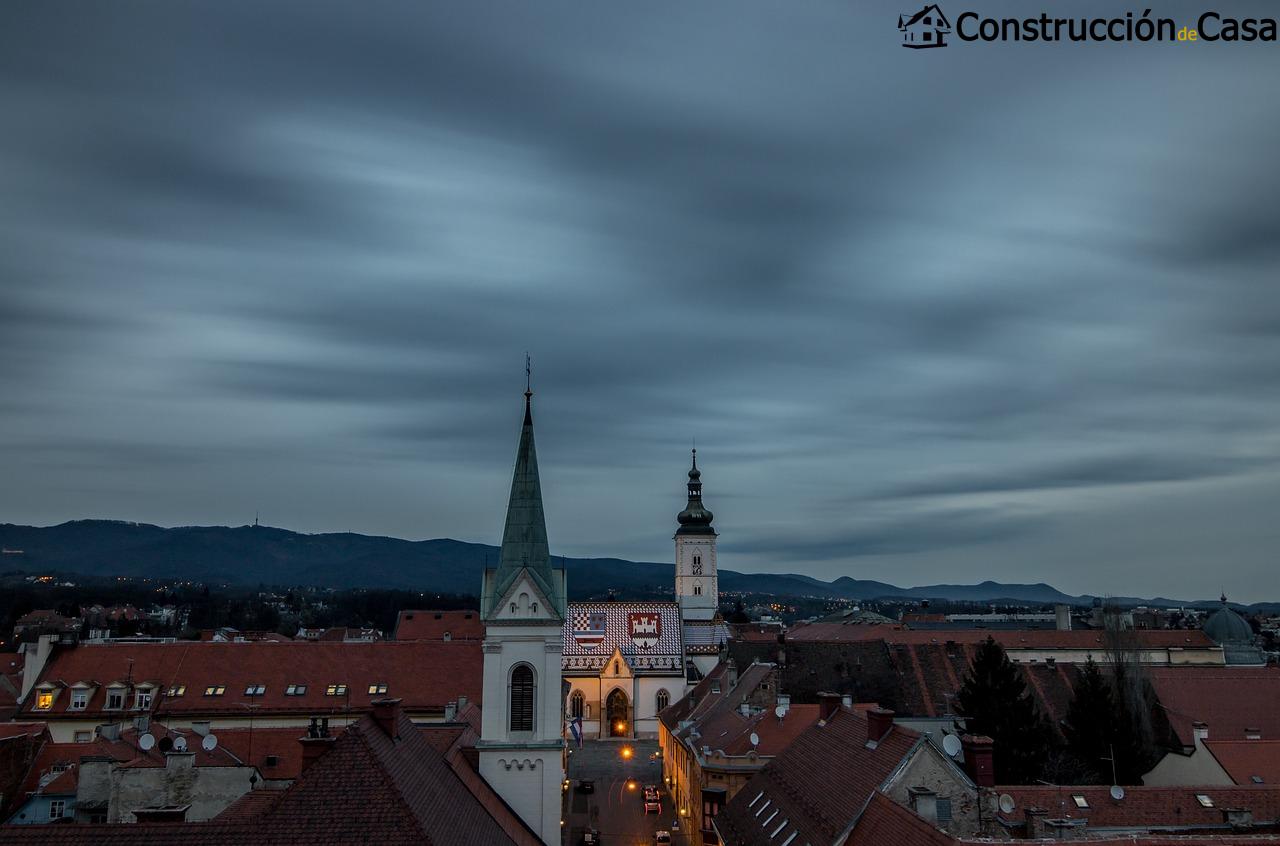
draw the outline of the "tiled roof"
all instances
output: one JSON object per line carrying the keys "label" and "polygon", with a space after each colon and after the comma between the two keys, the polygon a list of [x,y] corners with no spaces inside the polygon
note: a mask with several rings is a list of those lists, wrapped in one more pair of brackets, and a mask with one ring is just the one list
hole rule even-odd
{"label": "tiled roof", "polygon": [[[537,840],[505,805],[480,802],[443,756],[424,740],[407,715],[397,719],[393,738],[368,715],[347,729],[324,754],[272,805],[269,799],[243,800],[214,821],[195,823],[39,826],[0,826],[0,846],[55,846],[306,846],[345,846],[349,844],[377,844],[381,846],[470,846],[476,844],[535,846]],[[506,829],[523,833],[513,838]],[[500,824],[494,815],[508,817]]]}
{"label": "tiled roof", "polygon": [[[840,623],[812,623],[794,628],[787,633],[787,641],[855,641],[880,639],[892,644],[944,644],[948,642],[978,644],[992,637],[1006,649],[1048,649],[1097,650],[1100,655],[1104,647],[1104,632],[1097,630],[1075,630],[1061,631],[1052,629],[990,630],[978,629],[940,630],[910,630],[897,625],[848,625]],[[1212,648],[1216,645],[1200,630],[1136,630],[1131,633],[1144,648]]]}
{"label": "tiled roof", "polygon": [[[482,645],[475,641],[342,643],[276,642],[227,643],[184,641],[163,643],[82,644],[55,652],[38,680],[65,687],[81,682],[96,684],[85,710],[70,711],[71,696],[63,689],[50,711],[36,711],[34,695],[22,706],[26,716],[96,718],[134,712],[105,711],[106,685],[132,678],[135,684],[151,683],[159,686],[152,707],[153,716],[178,715],[189,718],[201,715],[246,714],[246,706],[257,705],[256,714],[317,714],[367,710],[372,700],[390,695],[401,698],[409,711],[439,710],[462,695],[479,702],[482,688]],[[326,695],[331,684],[346,684],[346,695]],[[287,695],[288,685],[306,685],[305,695]],[[245,696],[249,685],[264,685],[263,695]],[[204,696],[208,686],[224,686],[223,695]],[[181,696],[167,696],[168,689],[179,686],[186,688]],[[373,684],[387,684],[386,691],[368,692]]]}
{"label": "tiled roof", "polygon": [[563,669],[570,674],[586,670],[598,672],[617,648],[634,671],[683,672],[682,628],[678,605],[673,602],[593,602],[569,604],[563,630]]}
{"label": "tiled roof", "polygon": [[401,611],[398,616],[394,637],[395,640],[444,640],[446,633],[454,640],[483,640],[485,636],[485,624],[481,621],[479,612],[474,610],[449,610],[439,611],[415,609]]}
{"label": "tiled roof", "polygon": [[299,738],[305,733],[301,728],[254,727],[256,728],[221,728],[213,732],[217,739],[218,749],[224,750],[237,760],[256,767],[265,780],[295,780],[302,772],[303,748]]}
{"label": "tiled roof", "polygon": [[40,721],[22,722],[0,723],[0,740],[15,737],[25,736],[38,737],[46,731],[47,723]]}
{"label": "tiled roof", "polygon": [[683,631],[686,654],[716,654],[719,650],[720,644],[726,642],[732,638],[732,634],[727,624],[718,620],[713,621],[705,621],[685,622]]}
{"label": "tiled roof", "polygon": [[725,835],[725,841],[740,846],[776,846],[795,833],[792,843],[822,846],[832,843],[847,829],[880,786],[919,740],[919,734],[896,725],[877,743],[868,745],[868,719],[859,711],[840,708],[825,722],[820,721],[801,734],[788,748],[743,786],[716,819],[717,828]]}
{"label": "tiled roof", "polygon": [[1280,668],[1203,667],[1150,667],[1149,675],[1160,703],[1178,740],[1185,746],[1193,746],[1192,721],[1202,721],[1208,725],[1210,740],[1227,740],[1246,739],[1246,729],[1259,729],[1263,739],[1280,739],[1280,678]]}
{"label": "tiled roof", "polygon": [[[1110,794],[1110,786],[997,786],[995,791],[1012,796],[1016,806],[1014,812],[999,815],[1010,823],[1024,823],[1027,808],[1043,808],[1049,818],[1086,819],[1091,830],[1154,827],[1215,827],[1224,825],[1223,811],[1227,808],[1252,810],[1254,825],[1268,825],[1280,820],[1280,786],[1193,787],[1126,787],[1123,800],[1114,800]],[[1088,808],[1078,808],[1074,796],[1083,796]],[[1207,807],[1197,799],[1201,795],[1209,797],[1212,805]]]}
{"label": "tiled roof", "polygon": [[1205,742],[1205,746],[1237,785],[1249,785],[1259,783],[1280,786],[1280,740],[1230,740],[1216,741],[1211,739]]}
{"label": "tiled roof", "polygon": [[898,804],[877,789],[873,794],[847,841],[847,846],[887,846],[901,844],[905,846],[947,846],[958,843],[956,839],[927,822],[911,810]]}
{"label": "tiled roof", "polygon": [[246,793],[226,807],[216,818],[216,822],[245,822],[257,820],[272,810],[284,795],[284,790],[262,789],[257,789]]}

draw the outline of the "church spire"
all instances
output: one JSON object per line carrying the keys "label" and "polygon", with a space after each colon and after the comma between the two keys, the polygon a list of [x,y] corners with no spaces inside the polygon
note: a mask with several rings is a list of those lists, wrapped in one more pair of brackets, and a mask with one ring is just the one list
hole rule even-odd
{"label": "church spire", "polygon": [[528,357],[526,357],[525,413],[519,441],[495,583],[496,599],[502,595],[517,577],[522,569],[527,569],[539,588],[552,602],[557,594],[554,587],[534,439],[531,403],[532,396]]}
{"label": "church spire", "polygon": [[688,503],[685,509],[676,516],[680,526],[676,535],[707,534],[715,534],[711,524],[714,514],[704,507],[702,501],[702,484],[700,480],[701,475],[696,462],[696,447],[692,451],[692,466],[688,474]]}

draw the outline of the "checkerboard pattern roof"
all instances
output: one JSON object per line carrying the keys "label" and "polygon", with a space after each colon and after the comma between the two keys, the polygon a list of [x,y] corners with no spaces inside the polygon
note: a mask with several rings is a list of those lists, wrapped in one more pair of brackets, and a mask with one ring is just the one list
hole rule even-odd
{"label": "checkerboard pattern roof", "polygon": [[[617,648],[634,671],[678,669],[683,673],[684,661],[681,621],[678,604],[658,602],[595,602],[570,604],[563,629],[563,669],[570,673],[577,670],[600,670]],[[660,633],[653,646],[644,647],[644,641],[633,638],[630,629],[631,614],[657,614],[660,621]],[[604,638],[580,640],[574,633],[589,631],[592,614],[603,614],[605,625]]]}

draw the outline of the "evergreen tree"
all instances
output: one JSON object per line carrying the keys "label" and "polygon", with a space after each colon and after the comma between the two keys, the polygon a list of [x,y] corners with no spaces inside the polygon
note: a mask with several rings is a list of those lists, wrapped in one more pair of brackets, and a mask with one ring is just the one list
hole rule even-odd
{"label": "evergreen tree", "polygon": [[969,673],[956,699],[958,711],[965,718],[965,731],[970,734],[990,736],[994,742],[994,766],[997,783],[1026,784],[1038,778],[1051,750],[1050,730],[1027,691],[1021,672],[990,636],[978,649]]}
{"label": "evergreen tree", "polygon": [[1075,759],[1085,777],[1085,783],[1109,783],[1112,745],[1116,738],[1116,724],[1117,706],[1112,695],[1110,683],[1090,656],[1081,672],[1063,726],[1067,744],[1067,752]]}

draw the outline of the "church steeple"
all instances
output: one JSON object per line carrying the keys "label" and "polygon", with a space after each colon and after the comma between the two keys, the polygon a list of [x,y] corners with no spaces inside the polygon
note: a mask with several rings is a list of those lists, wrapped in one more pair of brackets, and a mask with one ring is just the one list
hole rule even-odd
{"label": "church steeple", "polygon": [[696,447],[692,452],[692,466],[688,474],[688,502],[686,508],[676,516],[680,527],[675,534],[679,535],[708,534],[714,535],[715,531],[712,527],[713,513],[704,507],[702,501],[702,484],[700,480],[701,474],[696,466]]}
{"label": "church steeple", "polygon": [[527,571],[548,598],[557,596],[551,565],[534,438],[531,406],[532,388],[527,385],[525,395],[525,413],[519,441],[498,565],[494,580],[495,600],[502,595],[523,570]]}

